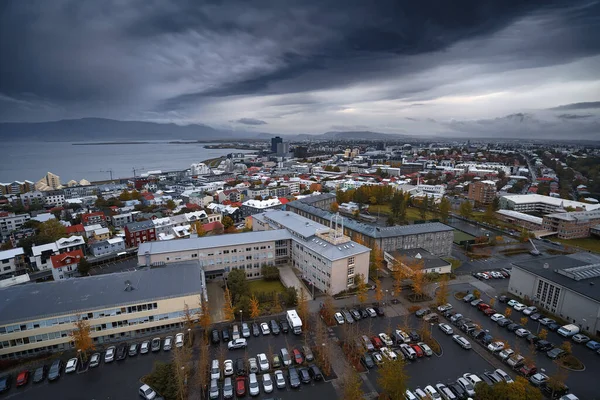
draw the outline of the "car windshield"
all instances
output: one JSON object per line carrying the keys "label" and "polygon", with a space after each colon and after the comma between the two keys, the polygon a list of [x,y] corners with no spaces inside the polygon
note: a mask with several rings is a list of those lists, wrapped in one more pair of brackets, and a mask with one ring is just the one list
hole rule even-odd
{"label": "car windshield", "polygon": [[43,374],[43,370],[44,369],[40,368],[36,370],[34,376],[36,378],[40,378]]}

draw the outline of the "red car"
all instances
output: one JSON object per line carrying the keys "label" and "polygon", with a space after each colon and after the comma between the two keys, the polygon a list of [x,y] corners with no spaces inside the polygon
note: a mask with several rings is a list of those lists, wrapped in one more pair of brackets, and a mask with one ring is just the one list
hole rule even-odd
{"label": "red car", "polygon": [[497,311],[490,307],[491,308],[487,308],[483,311],[486,316],[490,316],[497,313]]}
{"label": "red car", "polygon": [[26,385],[28,383],[29,375],[29,371],[27,370],[23,370],[25,371],[22,371],[18,374],[16,382],[16,387],[18,387]]}
{"label": "red car", "polygon": [[377,336],[373,336],[371,339],[371,340],[373,344],[376,349],[381,349],[379,348],[384,347],[384,345],[381,339]]}
{"label": "red car", "polygon": [[533,364],[529,365],[523,365],[519,370],[520,373],[526,377],[529,377],[537,373],[537,369],[535,365]]}
{"label": "red car", "polygon": [[421,347],[416,344],[410,344],[411,348],[414,350],[417,355],[418,358],[420,358],[424,356],[424,353]]}
{"label": "red car", "polygon": [[483,311],[491,307],[487,304],[485,303],[481,303],[477,306],[480,311]]}
{"label": "red car", "polygon": [[236,388],[236,395],[237,397],[241,397],[245,396],[246,392],[246,382],[245,377],[237,377],[235,386]]}
{"label": "red car", "polygon": [[302,364],[304,360],[301,352],[297,349],[293,349],[293,354],[296,364],[300,365]]}

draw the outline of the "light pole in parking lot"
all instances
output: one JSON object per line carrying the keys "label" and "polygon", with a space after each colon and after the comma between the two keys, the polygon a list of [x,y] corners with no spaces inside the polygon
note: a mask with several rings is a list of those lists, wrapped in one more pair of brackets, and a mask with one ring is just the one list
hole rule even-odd
{"label": "light pole in parking lot", "polygon": [[240,324],[243,324],[243,310],[239,310],[240,314]]}
{"label": "light pole in parking lot", "polygon": [[189,328],[187,329],[188,335],[188,344],[190,347],[192,343],[191,338],[191,328]]}

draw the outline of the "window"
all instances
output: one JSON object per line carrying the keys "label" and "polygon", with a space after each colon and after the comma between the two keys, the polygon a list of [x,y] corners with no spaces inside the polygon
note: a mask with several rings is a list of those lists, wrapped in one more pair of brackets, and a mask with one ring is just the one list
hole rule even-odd
{"label": "window", "polygon": [[348,270],[348,274],[346,275],[350,276],[354,275],[355,271],[355,268],[353,267],[349,267]]}
{"label": "window", "polygon": [[347,285],[350,286],[354,284],[354,277],[349,277],[347,280]]}
{"label": "window", "polygon": [[355,264],[355,257],[349,257],[348,260],[348,266],[351,266]]}

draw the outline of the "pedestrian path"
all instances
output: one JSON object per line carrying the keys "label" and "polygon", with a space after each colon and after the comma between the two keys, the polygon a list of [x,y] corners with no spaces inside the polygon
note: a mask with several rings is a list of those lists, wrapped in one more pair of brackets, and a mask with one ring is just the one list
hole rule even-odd
{"label": "pedestrian path", "polygon": [[302,290],[308,300],[313,300],[313,297],[311,293],[304,284],[297,276],[290,265],[285,266],[279,267],[279,271],[280,279],[282,283],[285,287],[295,287],[299,295]]}

